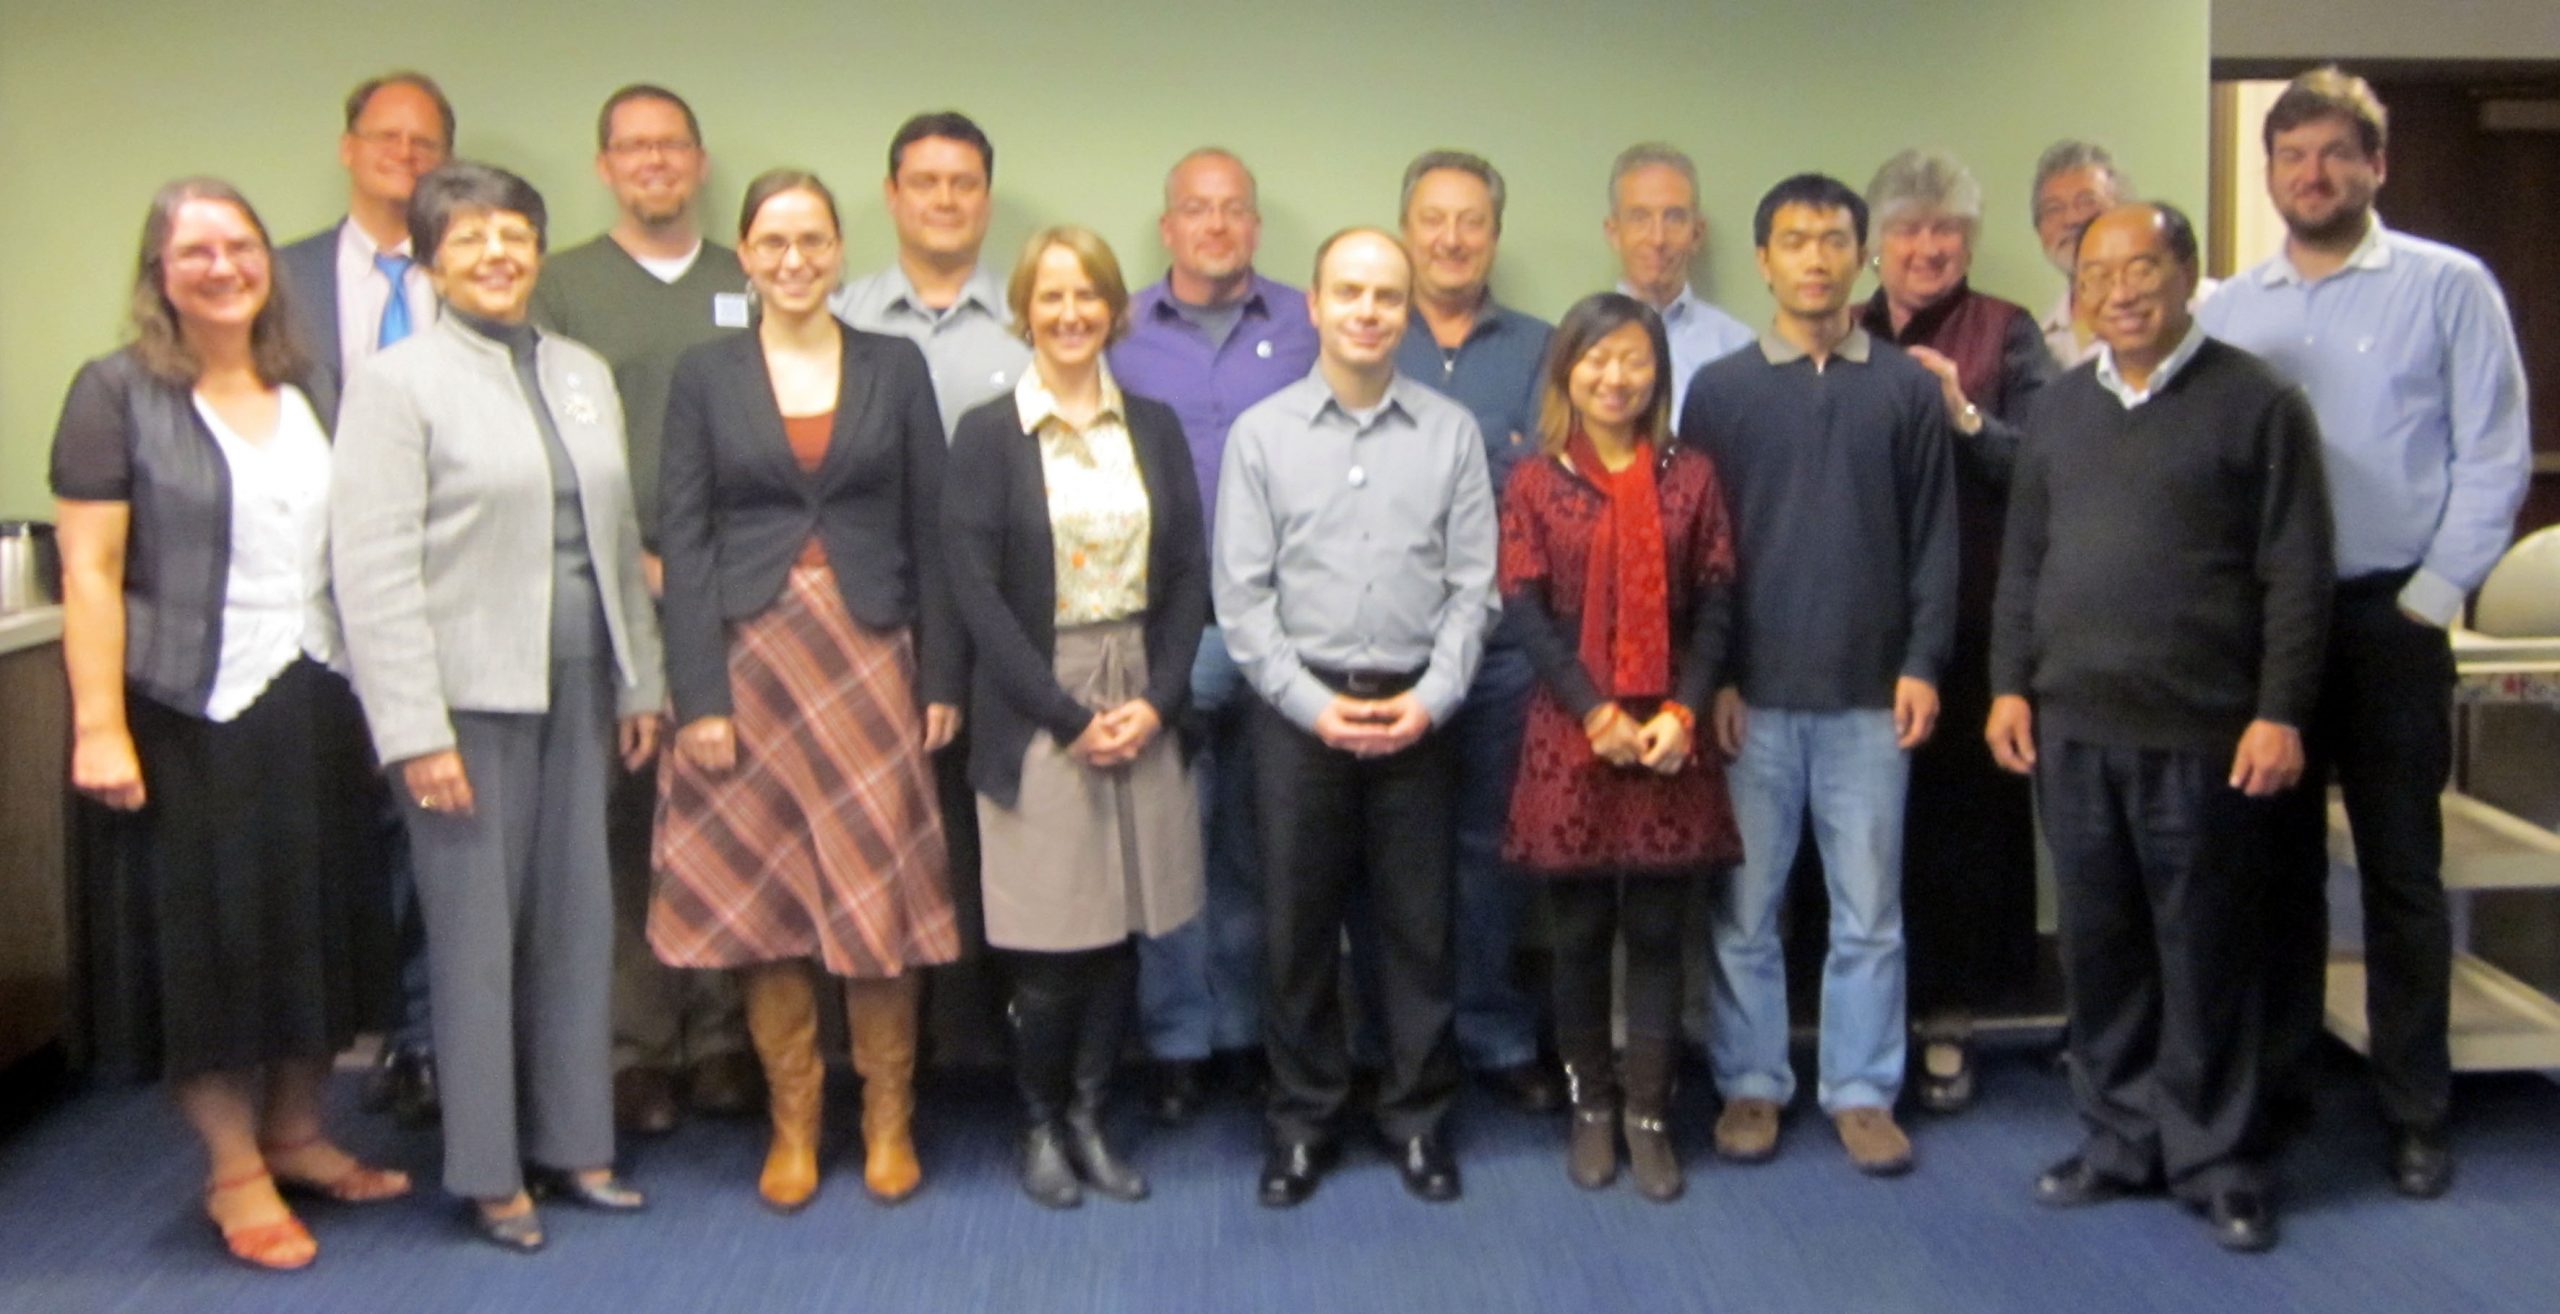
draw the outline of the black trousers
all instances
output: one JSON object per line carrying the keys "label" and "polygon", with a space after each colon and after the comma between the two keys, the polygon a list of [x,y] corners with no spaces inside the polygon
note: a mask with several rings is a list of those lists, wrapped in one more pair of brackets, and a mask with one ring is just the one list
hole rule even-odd
{"label": "black trousers", "polygon": [[2438,797],[2450,777],[2453,661],[2446,632],[2403,616],[2396,601],[2408,571],[2342,580],[2336,591],[2321,701],[2305,741],[2309,757],[2303,785],[2286,801],[2282,866],[2270,899],[2268,1073],[2271,1094],[2299,1095],[2309,1083],[2308,1058],[2322,1033],[2329,929],[2326,785],[2333,771],[2342,792],[2356,851],[2362,899],[2372,1065],[2385,1117],[2396,1125],[2431,1126],[2446,1118],[2450,1097],[2449,1024],[2452,931],[2442,877],[2443,832]]}
{"label": "black trousers", "polygon": [[1329,747],[1264,704],[1255,705],[1252,732],[1266,927],[1265,1040],[1271,1071],[1270,1130],[1283,1143],[1309,1143],[1334,1135],[1351,1079],[1340,989],[1342,935],[1358,900],[1376,944],[1377,1010],[1386,1031],[1387,1064],[1375,1108],[1381,1132],[1397,1141],[1439,1132],[1460,1077],[1453,1031],[1454,791],[1457,763],[1451,739],[1438,728],[1401,753],[1367,760]]}
{"label": "black trousers", "polygon": [[2228,785],[2229,753],[2113,748],[2049,738],[2040,745],[2036,775],[2045,833],[2056,862],[2062,959],[2069,985],[2067,1036],[2075,1103],[2086,1130],[2082,1153],[2102,1174],[2129,1184],[2165,1179],[2172,1190],[2191,1199],[2260,1183],[2249,1149],[2258,1111],[2262,1012],[2259,921],[2266,877],[2262,854],[2281,804],[2247,797]]}
{"label": "black trousers", "polygon": [[1540,886],[1553,958],[1553,1002],[1559,1038],[1599,1037],[1605,1047],[1610,1030],[1613,949],[1623,934],[1625,949],[1625,1011],[1629,1041],[1667,1045],[1677,1039],[1682,992],[1682,931],[1695,879],[1671,876],[1547,877]]}

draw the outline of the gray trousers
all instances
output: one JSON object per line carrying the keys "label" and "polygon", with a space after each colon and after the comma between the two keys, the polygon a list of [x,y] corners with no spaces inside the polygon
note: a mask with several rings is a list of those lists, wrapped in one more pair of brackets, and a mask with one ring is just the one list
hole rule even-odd
{"label": "gray trousers", "polygon": [[613,870],[614,933],[612,1002],[614,1071],[643,1068],[675,1072],[717,1057],[747,1052],[742,994],[731,972],[672,968],[659,961],[647,941],[646,926],[653,885],[651,846],[657,798],[655,765],[627,773],[614,763],[608,806]]}
{"label": "gray trousers", "polygon": [[426,812],[402,789],[428,942],[429,975],[445,1141],[445,1186],[457,1196],[502,1199],[521,1189],[524,1162],[571,1170],[609,1166],[614,1152],[609,1063],[613,916],[605,814],[615,720],[610,668],[599,660],[556,665],[550,709],[541,714],[453,712],[457,743],[476,800],[473,816]]}

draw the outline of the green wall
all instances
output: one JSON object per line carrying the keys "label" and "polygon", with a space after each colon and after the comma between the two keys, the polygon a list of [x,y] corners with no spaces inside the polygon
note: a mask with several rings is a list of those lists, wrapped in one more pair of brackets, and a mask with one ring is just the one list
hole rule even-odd
{"label": "green wall", "polygon": [[361,76],[399,65],[433,72],[458,105],[460,153],[517,168],[547,192],[557,244],[583,240],[609,220],[609,202],[590,171],[594,107],[622,81],[661,80],[694,101],[715,157],[709,224],[725,234],[745,178],[782,162],[816,168],[846,199],[850,267],[882,264],[892,248],[876,190],[887,136],[909,111],[955,105],[977,116],[998,144],[993,264],[1036,225],[1067,219],[1093,224],[1116,244],[1136,278],[1161,272],[1153,225],[1163,168],[1185,148],[1212,141],[1242,153],[1263,182],[1263,267],[1297,283],[1315,239],[1349,222],[1391,222],[1401,165],[1418,150],[1448,144],[1483,151],[1507,174],[1512,202],[1495,285],[1506,301],[1549,317],[1614,274],[1598,231],[1608,159],[1631,140],[1668,138],[1699,158],[1713,233],[1701,284],[1750,322],[1766,314],[1747,239],[1751,205],[1781,175],[1821,168],[1861,186],[1885,155],[1908,144],[1943,145],[1973,165],[1988,195],[1975,283],[2041,309],[2056,289],[2024,217],[2034,155],[2062,134],[2104,139],[2146,188],[2200,211],[2206,182],[2208,0],[2164,0],[2129,11],[2084,0],[1793,0],[1592,0],[1576,5],[1397,0],[1079,4],[737,0],[691,7],[684,27],[599,23],[597,12],[674,13],[676,6],[569,6],[510,0],[371,6],[303,0],[237,0],[227,5],[19,0],[0,12],[0,399],[0,515],[48,514],[44,459],[62,392],[79,361],[114,347],[144,203],[160,181],[193,171],[225,175],[249,193],[282,241],[329,223],[343,210],[344,178],[334,159],[340,97]]}

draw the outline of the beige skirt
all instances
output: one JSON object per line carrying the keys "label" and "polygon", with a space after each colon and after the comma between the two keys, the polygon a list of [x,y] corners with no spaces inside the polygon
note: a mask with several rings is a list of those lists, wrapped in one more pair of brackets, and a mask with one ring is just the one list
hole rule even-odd
{"label": "beige skirt", "polygon": [[[998,948],[1058,952],[1090,949],[1119,942],[1133,933],[1159,937],[1197,916],[1203,902],[1203,846],[1195,783],[1182,760],[1173,727],[1168,725],[1126,766],[1097,771],[1076,763],[1050,734],[1036,732],[1024,756],[1017,806],[1001,808],[982,795],[977,799],[987,941]],[[1062,629],[1056,636],[1053,668],[1061,686],[1098,712],[1141,695],[1148,679],[1143,627],[1135,620]]]}

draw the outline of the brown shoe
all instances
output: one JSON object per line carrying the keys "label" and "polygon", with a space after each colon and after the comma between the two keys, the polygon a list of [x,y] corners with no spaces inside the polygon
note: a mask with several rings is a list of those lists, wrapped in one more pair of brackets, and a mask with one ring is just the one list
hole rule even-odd
{"label": "brown shoe", "polygon": [[919,977],[909,972],[893,978],[846,980],[845,995],[855,1068],[862,1079],[862,1132],[865,1149],[865,1185],[881,1203],[897,1203],[912,1195],[921,1184],[921,1172],[911,1137],[918,1028]]}
{"label": "brown shoe", "polygon": [[1835,1126],[1852,1163],[1862,1172],[1874,1176],[1891,1176],[1907,1172],[1913,1165],[1912,1145],[1886,1108],[1859,1107],[1842,1110],[1834,1115]]}
{"label": "brown shoe", "polygon": [[662,1135],[674,1129],[679,1117],[673,1075],[658,1068],[632,1067],[616,1073],[614,1079],[614,1104],[616,1125],[625,1132],[647,1135]]}
{"label": "brown shoe", "polygon": [[1739,1163],[1764,1163],[1775,1156],[1778,1142],[1781,1106],[1773,1100],[1747,1097],[1728,1100],[1716,1123],[1713,1135],[1715,1149],[1719,1157]]}
{"label": "brown shoe", "polygon": [[804,964],[789,962],[759,966],[741,973],[748,1031],[762,1061],[768,1087],[772,1132],[768,1155],[758,1183],[760,1196],[774,1209],[789,1213],[806,1205],[818,1189],[820,1174],[817,1155],[822,1125],[824,1069],[817,1050],[817,1010],[813,983]]}
{"label": "brown shoe", "polygon": [[694,1112],[711,1116],[734,1117],[752,1114],[762,1106],[761,1073],[757,1060],[745,1052],[734,1051],[703,1058],[691,1067],[686,1082],[687,1103]]}

